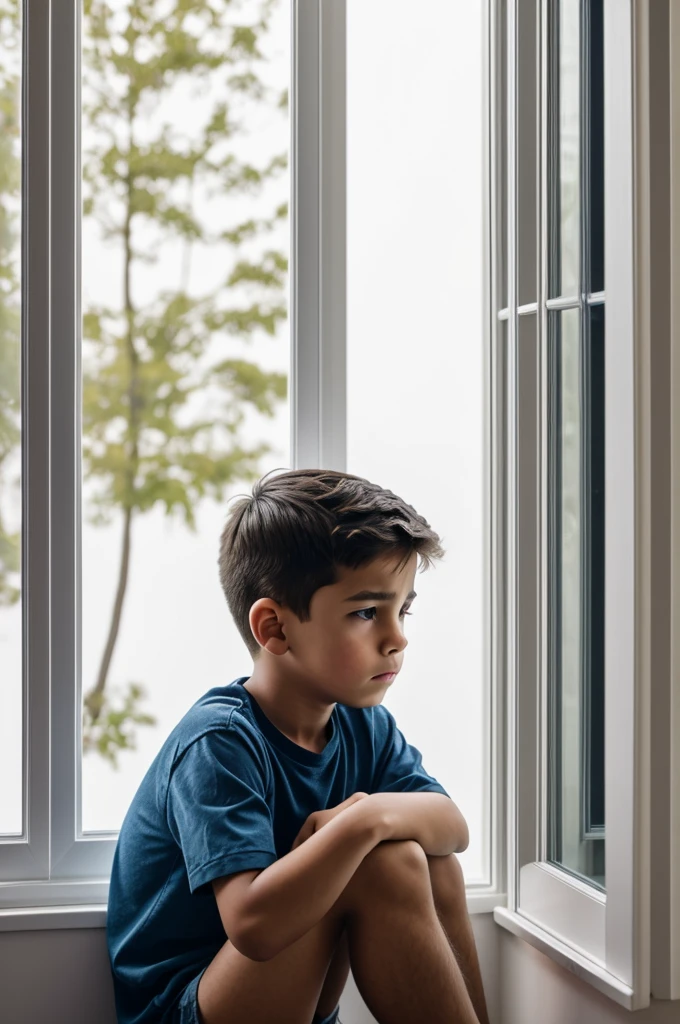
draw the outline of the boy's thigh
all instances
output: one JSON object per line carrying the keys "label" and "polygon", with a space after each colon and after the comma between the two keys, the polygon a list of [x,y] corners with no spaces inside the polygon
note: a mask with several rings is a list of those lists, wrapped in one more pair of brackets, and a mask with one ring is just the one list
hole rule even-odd
{"label": "boy's thigh", "polygon": [[[186,992],[184,1015],[179,1024],[303,1024],[312,1024],[316,1012],[323,1016],[332,1011],[332,989],[339,999],[349,971],[345,930],[347,920],[358,900],[370,899],[377,876],[385,883],[392,867],[399,873],[419,867],[421,859],[427,873],[425,854],[417,843],[409,841],[380,843],[368,854],[339,898],[323,919],[296,942],[269,961],[254,961],[244,956],[227,940],[194,987],[197,991],[197,999],[191,991]],[[191,1015],[192,999],[198,1011],[193,1021]]]}
{"label": "boy's thigh", "polygon": [[195,1023],[187,1013],[186,1021],[180,1016],[181,1024],[275,1024],[312,1024],[327,974],[342,935],[343,923],[341,915],[329,912],[316,926],[278,955],[265,962],[251,960],[242,954],[227,940],[201,977],[197,992],[198,1015]]}

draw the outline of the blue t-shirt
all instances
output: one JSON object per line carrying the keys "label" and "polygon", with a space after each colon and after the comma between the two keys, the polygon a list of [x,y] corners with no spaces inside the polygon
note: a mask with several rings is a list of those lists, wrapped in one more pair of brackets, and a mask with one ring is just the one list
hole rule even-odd
{"label": "blue t-shirt", "polygon": [[330,735],[322,752],[309,751],[290,740],[272,724],[243,684],[249,679],[243,676],[227,686],[213,688],[193,705],[166,740],[139,787],[123,823],[113,861],[108,908],[107,933],[119,1024],[157,1024],[169,1021],[185,985],[209,964],[227,939],[211,885],[213,879],[250,869],[264,869],[288,853],[304,822],[313,811],[334,807],[356,792],[447,792],[423,767],[420,752],[406,741],[388,710],[381,705],[359,709],[336,703],[330,718]]}

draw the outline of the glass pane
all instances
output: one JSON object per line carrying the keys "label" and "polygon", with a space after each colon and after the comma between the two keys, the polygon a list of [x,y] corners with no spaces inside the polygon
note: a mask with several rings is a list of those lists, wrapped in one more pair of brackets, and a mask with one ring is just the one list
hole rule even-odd
{"label": "glass pane", "polygon": [[589,292],[604,291],[604,81],[603,0],[590,0],[588,6],[590,31],[589,38],[589,219],[587,235],[589,241],[590,271]]}
{"label": "glass pane", "polygon": [[218,581],[218,547],[228,499],[268,470],[289,465],[287,277],[288,259],[290,0],[200,0],[189,5],[181,0],[90,0],[83,13],[83,151],[82,664],[83,717],[82,830],[118,829],[135,789],[165,737],[190,705],[210,688],[251,672],[252,660],[231,619]]}
{"label": "glass pane", "polygon": [[[414,506],[441,536],[448,555],[417,579],[418,594],[408,626],[409,645],[403,669],[385,701],[408,738],[421,752],[427,770],[447,787],[465,815],[470,827],[471,845],[462,856],[467,880],[482,878],[487,870],[486,774],[484,640],[484,461],[483,196],[481,108],[482,98],[482,5],[426,0],[418,7],[419,18],[429,27],[427,52],[413,46],[413,4],[404,0],[349,0],[347,69],[348,396],[347,469],[393,490]],[[465,139],[465,160],[460,159],[460,140]],[[442,636],[453,638],[443,653]]]}
{"label": "glass pane", "polygon": [[602,369],[603,339],[595,330],[590,353],[584,363],[579,309],[550,314],[551,395],[550,496],[551,669],[549,692],[549,860],[604,887],[603,752],[604,739],[603,668],[604,621],[603,534],[604,470],[603,466],[604,382]]}
{"label": "glass pane", "polygon": [[517,185],[517,240],[516,244],[517,260],[517,301],[520,306],[536,302],[538,297],[538,230],[537,151],[538,129],[539,63],[537,45],[537,22],[539,7],[534,0],[517,0],[517,139]]}
{"label": "glass pane", "polygon": [[8,0],[0,6],[0,682],[0,835],[20,835],[23,829],[22,786],[23,733],[21,543],[22,520],[21,493],[21,338],[20,334],[21,200],[21,6],[19,0]]}
{"label": "glass pane", "polygon": [[508,300],[508,248],[507,244],[508,230],[508,143],[507,120],[508,92],[507,86],[508,66],[507,41],[507,5],[505,0],[499,0],[497,7],[497,16],[498,20],[496,38],[497,53],[496,62],[496,111],[497,115],[496,130],[496,178],[498,193],[496,217],[498,253],[495,265],[498,277],[497,288],[497,309],[507,308]]}
{"label": "glass pane", "polygon": [[551,297],[578,295],[580,288],[580,17],[581,0],[559,0],[553,31],[554,44],[551,50],[550,86],[551,90],[549,138],[550,192],[550,214],[549,218],[550,246],[549,293]]}
{"label": "glass pane", "polygon": [[[604,745],[605,701],[605,618],[605,355],[605,306],[597,306],[590,309],[588,404],[589,418],[588,444],[589,464],[587,477],[588,483],[589,551],[590,585],[587,590],[589,605],[586,619],[590,628],[590,640],[588,652],[586,698],[586,756],[585,761],[586,783],[585,834],[604,839],[605,815]],[[604,887],[604,843],[597,846],[597,856],[602,858],[601,883]]]}

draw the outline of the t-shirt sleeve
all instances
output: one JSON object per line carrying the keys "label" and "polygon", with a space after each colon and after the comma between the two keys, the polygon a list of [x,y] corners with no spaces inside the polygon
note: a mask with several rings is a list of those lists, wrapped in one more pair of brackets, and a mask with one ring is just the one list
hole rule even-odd
{"label": "t-shirt sleeve", "polygon": [[178,761],[171,775],[167,796],[167,817],[169,827],[184,856],[191,892],[219,877],[248,869],[264,869],[277,860],[271,811],[266,796],[266,769],[256,743],[246,732],[231,724],[226,728],[206,733],[191,743]]}
{"label": "t-shirt sleeve", "polygon": [[397,726],[394,717],[382,704],[376,707],[375,739],[376,743],[376,760],[371,792],[438,792],[449,795],[442,785],[433,777],[427,773],[422,763],[422,756],[419,750],[408,742]]}

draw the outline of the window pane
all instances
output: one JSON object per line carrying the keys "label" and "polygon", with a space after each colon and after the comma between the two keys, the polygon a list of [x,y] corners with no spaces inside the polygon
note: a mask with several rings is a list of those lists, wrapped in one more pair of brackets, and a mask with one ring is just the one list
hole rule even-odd
{"label": "window pane", "polygon": [[7,0],[0,8],[0,777],[0,835],[15,835],[23,832],[22,783],[23,736],[22,692],[21,491],[21,355],[20,316],[21,144],[20,127],[21,33],[19,0]]}
{"label": "window pane", "polygon": [[550,207],[549,227],[550,238],[549,293],[551,297],[577,295],[580,289],[580,73],[580,14],[581,0],[559,0],[553,15],[550,79],[551,94],[549,127]]}
{"label": "window pane", "polygon": [[495,170],[498,194],[496,215],[498,252],[495,261],[497,277],[497,309],[504,309],[508,303],[508,118],[508,98],[507,5],[505,0],[499,0],[497,5],[496,60],[494,71],[495,75],[496,119],[495,129],[496,165]]}
{"label": "window pane", "polygon": [[517,223],[517,299],[519,306],[536,302],[538,297],[538,228],[537,163],[539,62],[537,56],[537,32],[538,6],[534,0],[517,0],[517,110],[516,157]]}
{"label": "window pane", "polygon": [[[586,781],[584,789],[586,800],[584,831],[591,837],[604,838],[605,816],[604,746],[605,684],[604,642],[605,638],[605,346],[605,306],[597,306],[589,309],[590,327],[588,351],[588,451],[590,459],[586,478],[588,482],[589,553],[590,583],[586,595],[589,603],[586,620],[590,628],[585,699],[586,716],[585,727],[586,752],[585,763]],[[597,855],[604,858],[604,844]]]}
{"label": "window pane", "polygon": [[270,468],[289,466],[287,279],[290,2],[152,0],[142,6],[129,0],[92,0],[83,14],[83,260],[82,556],[83,830],[117,829],[140,779],[165,737],[189,706],[210,688],[251,672],[252,661],[230,617],[218,580],[218,545],[229,499]]}
{"label": "window pane", "polygon": [[[405,0],[348,0],[347,104],[348,366],[347,469],[396,492],[415,507],[442,537],[446,559],[417,577],[417,597],[407,629],[410,642],[402,672],[384,700],[410,742],[422,752],[426,769],[440,780],[460,806],[470,826],[471,844],[463,856],[467,881],[485,876],[487,836],[485,778],[487,720],[484,665],[484,346],[482,284],[483,195],[481,110],[482,96],[482,5],[426,0],[418,7],[419,19],[429,27],[427,51],[413,46],[413,5]],[[465,159],[461,159],[460,139],[465,139]]]}
{"label": "window pane", "polygon": [[592,352],[584,362],[580,331],[580,309],[550,314],[551,398],[553,427],[550,448],[550,521],[551,643],[552,654],[549,693],[549,860],[604,887],[604,830],[603,811],[603,747],[604,743],[603,664],[603,517],[604,451],[602,434],[604,421],[603,337],[598,325],[593,337]]}
{"label": "window pane", "polygon": [[590,252],[590,271],[589,292],[603,291],[605,286],[604,277],[604,45],[603,22],[603,0],[591,0],[587,6],[589,18],[589,175],[589,224],[587,234]]}

